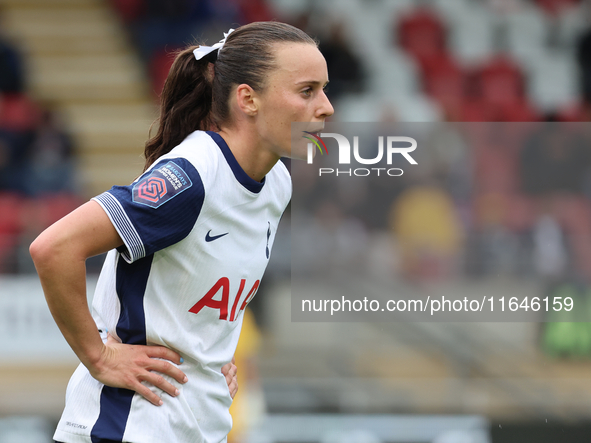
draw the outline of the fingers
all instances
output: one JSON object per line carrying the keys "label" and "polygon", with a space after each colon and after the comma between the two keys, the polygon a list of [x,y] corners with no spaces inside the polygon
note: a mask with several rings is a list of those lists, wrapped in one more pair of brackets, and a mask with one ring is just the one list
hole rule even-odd
{"label": "fingers", "polygon": [[236,377],[234,378],[233,378],[231,383],[228,386],[230,394],[233,400],[238,390],[238,382]]}
{"label": "fingers", "polygon": [[231,362],[221,367],[221,372],[225,375],[231,374],[233,376],[237,375],[237,367],[234,363],[234,361]]}
{"label": "fingers", "polygon": [[148,346],[124,344],[109,334],[103,355],[102,361],[98,369],[95,367],[92,373],[95,378],[108,386],[125,388],[135,391],[156,406],[163,405],[162,399],[150,389],[150,385],[158,388],[174,397],[181,393],[168,377],[170,377],[180,383],[185,383],[189,380],[182,370],[171,363],[181,364],[183,360],[178,353],[161,346]]}
{"label": "fingers", "polygon": [[129,387],[131,389],[143,396],[149,401],[155,405],[159,406],[163,404],[162,399],[147,386],[140,382],[145,382],[164,391],[172,397],[180,396],[180,391],[173,384],[168,381],[161,374],[171,375],[171,372],[177,372],[175,379],[179,378],[185,381],[178,381],[183,384],[187,379],[184,373],[167,362],[159,360],[152,360],[146,369],[137,374]]}
{"label": "fingers", "polygon": [[[174,398],[180,394],[179,390],[171,383],[164,378],[162,374],[170,376],[179,383],[186,383],[188,378],[183,371],[166,361],[157,359],[164,359],[172,361],[180,365],[182,360],[179,354],[167,348],[159,346],[147,346],[143,348],[148,358],[145,366],[146,372],[139,377],[140,380],[148,383],[162,390]],[[149,389],[147,390],[152,394],[147,399],[156,405],[162,405],[162,400]]]}
{"label": "fingers", "polygon": [[173,378],[180,383],[186,383],[188,380],[187,376],[178,368],[165,361],[161,360],[150,360],[150,365],[146,368],[160,373],[165,374]]}
{"label": "fingers", "polygon": [[146,386],[138,382],[136,386],[130,388],[135,391],[156,406],[160,406],[163,405],[163,401],[158,395],[153,392]]}
{"label": "fingers", "polygon": [[177,364],[181,364],[183,361],[181,357],[178,353],[167,348],[162,346],[146,346],[145,349],[148,357],[153,358],[159,358],[171,361]]}
{"label": "fingers", "polygon": [[[143,381],[145,381],[169,394],[170,396],[175,397],[179,395],[180,391],[163,377],[160,374],[152,372],[147,372],[139,378]],[[161,405],[162,400],[155,394],[154,395],[158,397],[159,403],[154,403],[151,399],[146,397],[148,400],[155,404]],[[152,391],[148,389],[152,394]]]}
{"label": "fingers", "polygon": [[225,377],[232,400],[236,394],[238,390],[237,372],[237,368],[234,362],[236,361],[232,358],[232,362],[228,363],[221,368],[221,372]]}

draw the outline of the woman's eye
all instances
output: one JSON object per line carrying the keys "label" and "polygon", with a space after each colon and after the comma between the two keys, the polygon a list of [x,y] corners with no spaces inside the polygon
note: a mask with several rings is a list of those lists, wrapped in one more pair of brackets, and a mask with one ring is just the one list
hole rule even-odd
{"label": "woman's eye", "polygon": [[310,88],[303,90],[302,93],[307,96],[310,96],[312,93],[312,89]]}

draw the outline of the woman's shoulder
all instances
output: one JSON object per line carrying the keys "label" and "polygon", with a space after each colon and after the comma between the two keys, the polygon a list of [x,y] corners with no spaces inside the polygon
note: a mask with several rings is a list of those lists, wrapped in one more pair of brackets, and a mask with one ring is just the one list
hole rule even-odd
{"label": "woman's shoulder", "polygon": [[206,156],[208,152],[215,152],[216,145],[214,140],[209,136],[207,132],[199,130],[196,130],[187,136],[181,143],[171,150],[170,154],[182,154],[188,158],[197,160]]}
{"label": "woman's shoulder", "polygon": [[267,175],[266,181],[270,179],[273,183],[271,186],[273,192],[281,196],[281,200],[286,204],[291,198],[292,189],[292,185],[291,176],[289,170],[283,162],[284,161],[278,161]]}

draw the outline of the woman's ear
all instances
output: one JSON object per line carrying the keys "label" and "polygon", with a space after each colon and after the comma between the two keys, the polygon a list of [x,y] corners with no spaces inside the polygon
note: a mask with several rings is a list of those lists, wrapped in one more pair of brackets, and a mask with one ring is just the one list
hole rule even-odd
{"label": "woman's ear", "polygon": [[237,103],[239,107],[245,114],[249,116],[253,116],[257,114],[258,110],[258,101],[256,97],[256,93],[248,84],[242,84],[237,87],[236,91],[236,95]]}

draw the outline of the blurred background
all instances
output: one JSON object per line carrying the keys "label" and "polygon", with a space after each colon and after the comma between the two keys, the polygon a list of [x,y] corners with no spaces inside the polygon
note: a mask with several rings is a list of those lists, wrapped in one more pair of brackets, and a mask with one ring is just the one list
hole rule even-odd
{"label": "blurred background", "polygon": [[[445,288],[453,292],[511,293],[574,297],[586,309],[591,293],[591,162],[587,122],[591,117],[591,3],[579,0],[0,0],[0,333],[0,443],[48,442],[63,406],[66,384],[77,362],[50,317],[27,248],[38,233],[88,199],[116,184],[128,184],[142,171],[142,149],[157,113],[158,98],[175,50],[196,40],[211,46],[230,28],[253,21],[276,19],[300,27],[318,40],[330,73],[329,97],[335,108],[334,122],[428,122],[438,129],[420,155],[424,173],[395,181],[381,180],[342,187],[345,210],[317,197],[314,213],[286,213],[265,278],[247,316],[237,355],[242,387],[234,404],[235,428],[231,442],[403,442],[407,443],[586,442],[591,434],[591,324],[572,317],[549,318],[547,323],[292,323],[290,316],[290,222],[305,220],[325,246],[328,256],[351,262],[363,260],[380,274],[409,289]],[[482,143],[473,143],[472,132],[452,130],[444,122],[473,122]],[[90,298],[102,260],[101,256],[88,261]],[[371,256],[358,256],[353,240],[373,244]],[[545,128],[534,133],[510,128],[524,128],[516,122],[538,122]],[[318,182],[311,179],[307,192],[318,197]],[[382,212],[376,217],[363,217],[368,208]],[[371,195],[380,195],[381,205],[372,204]]]}

